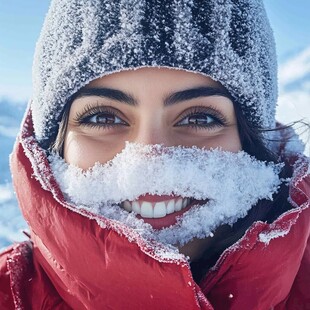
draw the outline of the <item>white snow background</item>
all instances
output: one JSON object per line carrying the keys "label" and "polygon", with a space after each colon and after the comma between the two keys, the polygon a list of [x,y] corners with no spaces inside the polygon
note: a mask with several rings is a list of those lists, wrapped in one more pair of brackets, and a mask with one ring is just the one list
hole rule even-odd
{"label": "white snow background", "polygon": [[[11,152],[23,113],[27,103],[18,103],[12,100],[2,98],[0,101],[0,250],[15,241],[22,240],[26,238],[21,231],[27,227],[19,211],[12,187],[9,165],[9,155]],[[310,121],[310,45],[299,53],[288,59],[279,67],[279,95],[277,119],[284,124],[302,119],[309,123]],[[310,148],[309,135],[303,135],[302,138],[307,145],[305,153],[309,155]]]}

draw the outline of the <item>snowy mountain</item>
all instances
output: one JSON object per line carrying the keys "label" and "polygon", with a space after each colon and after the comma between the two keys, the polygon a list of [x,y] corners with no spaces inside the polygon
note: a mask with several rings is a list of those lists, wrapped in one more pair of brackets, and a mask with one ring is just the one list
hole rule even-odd
{"label": "snowy mountain", "polygon": [[19,125],[23,116],[26,105],[25,103],[17,103],[2,99],[0,102],[0,249],[10,244],[15,241],[25,239],[21,231],[27,227],[27,226],[22,217],[13,191],[9,166],[9,155],[11,152],[19,129]]}

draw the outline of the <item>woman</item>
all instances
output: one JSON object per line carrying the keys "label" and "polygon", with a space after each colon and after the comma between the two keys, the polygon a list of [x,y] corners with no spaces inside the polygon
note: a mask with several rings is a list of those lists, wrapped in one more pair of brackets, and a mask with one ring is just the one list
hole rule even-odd
{"label": "woman", "polygon": [[30,241],[15,245],[0,255],[0,299],[2,308],[35,309],[306,309],[310,305],[309,286],[309,189],[308,160],[301,155],[302,150],[290,129],[275,129],[276,71],[273,37],[261,1],[120,1],[93,1],[53,0],[37,46],[34,64],[34,92],[11,161],[15,187],[22,211],[30,227]]}

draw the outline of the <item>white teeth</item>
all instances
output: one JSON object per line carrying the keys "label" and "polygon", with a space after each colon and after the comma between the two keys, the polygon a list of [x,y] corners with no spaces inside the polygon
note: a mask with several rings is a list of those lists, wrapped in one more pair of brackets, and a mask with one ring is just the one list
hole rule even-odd
{"label": "white teeth", "polygon": [[182,203],[183,199],[181,198],[177,199],[177,200],[175,204],[175,211],[180,211],[182,208]]}
{"label": "white teeth", "polygon": [[154,218],[160,218],[166,216],[166,206],[165,202],[159,202],[155,204],[154,209]]}
{"label": "white teeth", "polygon": [[132,210],[132,206],[130,202],[128,201],[124,201],[123,206],[126,211],[131,212]]}
{"label": "white teeth", "polygon": [[170,199],[167,205],[167,214],[170,214],[174,212],[175,210],[175,202],[173,198],[171,201]]}
{"label": "white teeth", "polygon": [[128,201],[124,201],[120,206],[128,212],[134,212],[140,215],[145,218],[160,218],[164,217],[168,214],[172,214],[173,213],[181,210],[187,207],[193,201],[188,198],[181,199],[183,198],[176,199],[172,199],[155,203],[144,201],[134,201],[132,202]]}
{"label": "white teeth", "polygon": [[140,202],[134,201],[132,203],[132,211],[136,212],[134,213],[140,214],[141,212],[141,211],[139,203]]}
{"label": "white teeth", "polygon": [[148,202],[142,202],[141,209],[141,216],[147,218],[153,218],[154,216],[153,208],[152,203]]}

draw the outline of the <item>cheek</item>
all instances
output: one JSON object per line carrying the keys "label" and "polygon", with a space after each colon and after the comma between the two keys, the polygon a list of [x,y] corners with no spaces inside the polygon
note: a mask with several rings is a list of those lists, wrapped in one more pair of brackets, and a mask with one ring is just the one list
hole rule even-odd
{"label": "cheek", "polygon": [[96,162],[105,163],[110,160],[118,153],[123,149],[125,145],[124,142],[120,142],[116,139],[108,142],[100,140],[100,137],[94,137],[84,134],[73,132],[68,131],[65,138],[64,147],[64,158],[67,163],[75,165],[83,169],[86,169],[93,166]]}
{"label": "cheek", "polygon": [[210,140],[210,144],[214,144],[214,145],[207,146],[211,148],[221,147],[223,151],[237,152],[242,150],[242,147],[238,130],[237,128],[231,128],[227,133],[219,136],[217,140],[216,138],[215,141]]}
{"label": "cheek", "polygon": [[[238,129],[236,127],[232,127],[225,130],[221,131],[213,135],[207,136],[209,137],[203,137],[196,140],[194,144],[201,148],[211,149],[220,148],[224,151],[237,152],[242,150],[242,147],[239,135]],[[187,146],[191,146],[189,142]],[[191,139],[192,142],[195,139]]]}

